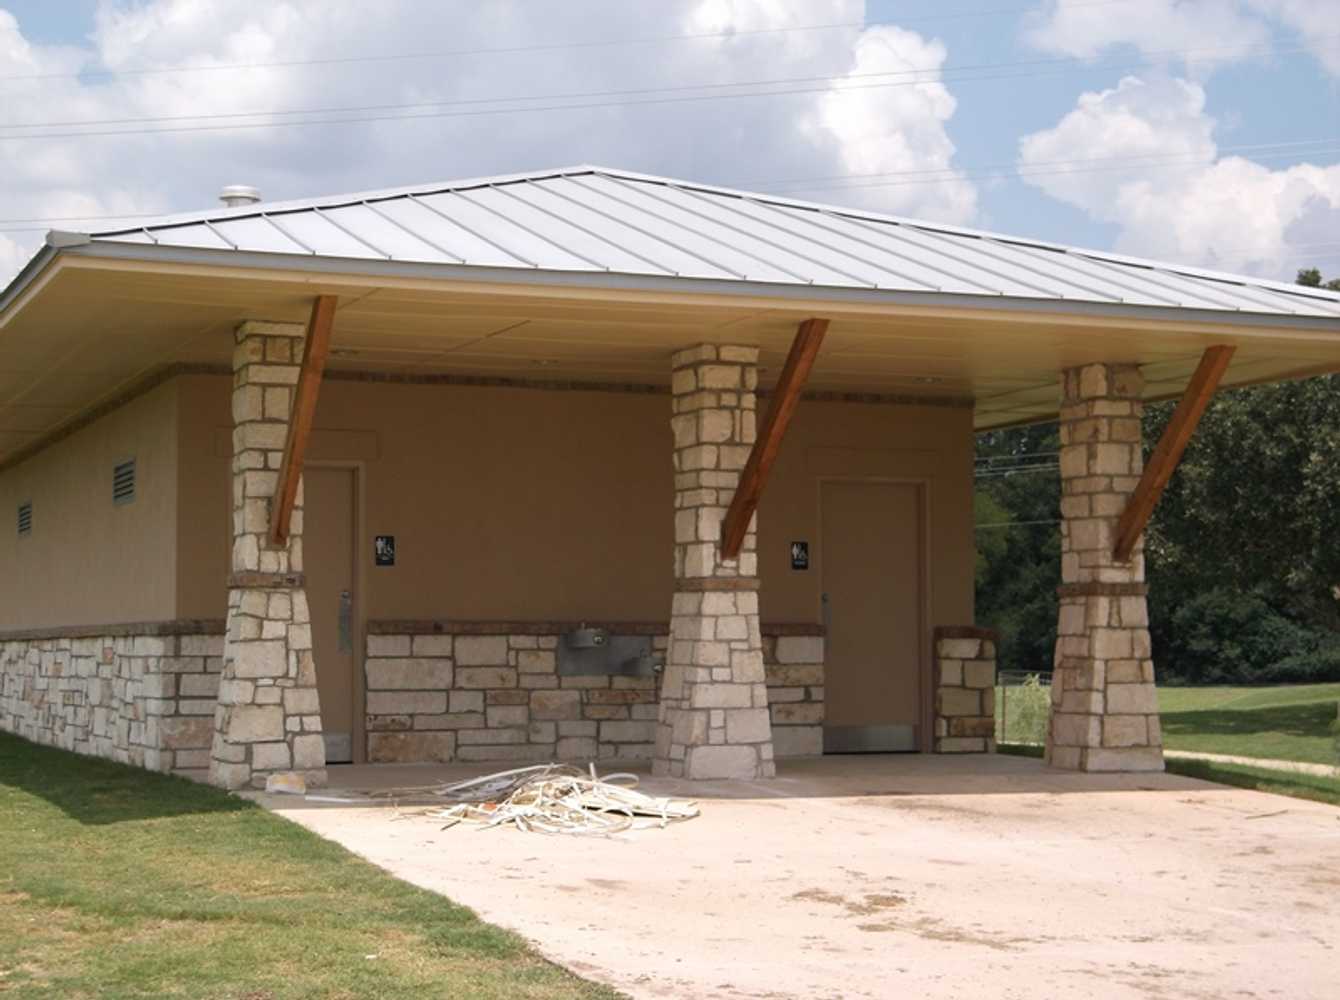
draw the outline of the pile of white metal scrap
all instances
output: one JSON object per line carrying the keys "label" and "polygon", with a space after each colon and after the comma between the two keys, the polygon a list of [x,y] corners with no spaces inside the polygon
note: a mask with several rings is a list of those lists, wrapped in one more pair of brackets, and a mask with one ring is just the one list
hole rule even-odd
{"label": "pile of white metal scrap", "polygon": [[382,792],[378,796],[401,798],[408,794],[443,798],[454,804],[415,810],[413,814],[447,821],[442,828],[470,822],[484,828],[513,824],[521,830],[543,833],[605,835],[652,827],[663,828],[671,822],[698,817],[699,809],[694,801],[651,796],[636,790],[638,776],[627,772],[598,776],[593,763],[588,771],[567,765],[547,764],[504,771],[457,783]]}

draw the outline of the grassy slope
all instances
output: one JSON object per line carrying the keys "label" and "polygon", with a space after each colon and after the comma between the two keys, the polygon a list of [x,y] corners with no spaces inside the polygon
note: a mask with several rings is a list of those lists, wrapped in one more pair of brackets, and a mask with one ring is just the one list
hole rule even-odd
{"label": "grassy slope", "polygon": [[333,844],[230,795],[186,781],[44,748],[0,732],[0,996],[15,997],[107,998],[178,997],[195,999],[282,1000],[289,998],[610,998],[613,993],[577,979],[530,952],[518,937],[482,923],[465,908],[396,880]]}
{"label": "grassy slope", "polygon": [[1337,763],[1335,737],[1331,731],[1340,698],[1340,683],[1249,688],[1244,687],[1160,688],[1160,703],[1165,746],[1174,749],[1330,764]]}

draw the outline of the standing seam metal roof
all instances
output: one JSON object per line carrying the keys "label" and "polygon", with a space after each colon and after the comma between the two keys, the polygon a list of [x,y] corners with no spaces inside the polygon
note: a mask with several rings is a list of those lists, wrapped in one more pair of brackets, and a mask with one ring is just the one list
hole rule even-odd
{"label": "standing seam metal roof", "polygon": [[848,209],[591,166],[580,167],[165,217],[139,226],[89,234],[94,241],[412,263],[742,281],[829,288],[954,294],[1340,319],[1340,295],[1314,289]]}

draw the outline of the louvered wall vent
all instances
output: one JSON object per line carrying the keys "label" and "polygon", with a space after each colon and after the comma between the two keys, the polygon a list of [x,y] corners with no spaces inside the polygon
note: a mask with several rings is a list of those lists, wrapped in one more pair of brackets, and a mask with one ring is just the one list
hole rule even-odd
{"label": "louvered wall vent", "polygon": [[135,460],[131,460],[115,465],[113,475],[113,499],[115,504],[127,504],[134,501],[136,490],[136,473]]}
{"label": "louvered wall vent", "polygon": [[32,529],[33,508],[31,502],[25,502],[18,507],[17,522],[17,529],[19,537],[31,535]]}

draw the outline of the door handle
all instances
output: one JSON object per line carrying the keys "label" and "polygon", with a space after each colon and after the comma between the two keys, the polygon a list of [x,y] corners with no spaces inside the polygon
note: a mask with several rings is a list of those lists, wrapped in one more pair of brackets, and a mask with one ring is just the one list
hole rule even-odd
{"label": "door handle", "polygon": [[338,648],[340,653],[353,653],[352,632],[352,595],[350,591],[342,590],[339,596],[338,621]]}

